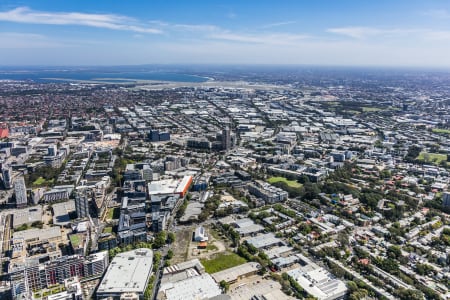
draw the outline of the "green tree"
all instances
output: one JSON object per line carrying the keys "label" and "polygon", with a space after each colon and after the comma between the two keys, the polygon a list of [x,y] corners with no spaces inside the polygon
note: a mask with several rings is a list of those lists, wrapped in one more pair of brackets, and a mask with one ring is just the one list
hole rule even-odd
{"label": "green tree", "polygon": [[417,290],[405,289],[402,288],[398,290],[397,295],[401,300],[422,300],[423,298],[423,294],[419,291]]}
{"label": "green tree", "polygon": [[172,250],[170,249],[169,249],[166,256],[166,259],[170,260],[173,256],[174,254]]}
{"label": "green tree", "polygon": [[170,245],[171,244],[175,241],[175,234],[173,232],[169,232],[167,235],[167,241]]}
{"label": "green tree", "polygon": [[162,231],[155,234],[153,246],[156,249],[160,248],[166,244],[166,232],[164,231]]}
{"label": "green tree", "polygon": [[229,289],[229,283],[224,280],[221,280],[219,284],[222,290],[226,293]]}

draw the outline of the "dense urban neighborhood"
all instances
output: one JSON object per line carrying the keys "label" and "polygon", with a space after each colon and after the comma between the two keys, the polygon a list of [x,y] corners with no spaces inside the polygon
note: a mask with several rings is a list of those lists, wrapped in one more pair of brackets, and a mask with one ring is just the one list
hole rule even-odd
{"label": "dense urban neighborhood", "polygon": [[450,299],[450,74],[443,72],[402,71],[370,69],[271,69],[260,67],[254,70],[232,69],[223,72],[198,69],[192,74],[208,79],[202,82],[174,82],[151,80],[4,80],[0,81],[0,164],[1,170],[0,209],[0,299],[46,300],[95,299],[131,300],[150,299],[266,300],[289,299]]}

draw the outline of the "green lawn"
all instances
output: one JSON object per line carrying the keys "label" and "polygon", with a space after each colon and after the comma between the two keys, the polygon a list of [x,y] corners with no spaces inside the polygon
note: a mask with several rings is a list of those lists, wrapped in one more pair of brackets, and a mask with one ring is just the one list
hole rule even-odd
{"label": "green lawn", "polygon": [[112,233],[112,228],[113,227],[109,226],[104,228],[103,233]]}
{"label": "green lawn", "polygon": [[450,135],[450,129],[442,129],[438,128],[434,128],[433,127],[432,132],[436,133],[440,133]]}
{"label": "green lawn", "polygon": [[42,177],[40,177],[34,181],[33,184],[35,186],[41,186],[45,184],[49,184],[53,183],[54,180],[53,179],[49,181],[48,181],[44,178]]}
{"label": "green lawn", "polygon": [[116,208],[111,208],[108,210],[108,214],[107,218],[110,219],[118,219],[120,215],[120,208],[118,207],[114,207]]}
{"label": "green lawn", "polygon": [[78,235],[76,234],[72,235],[70,235],[70,239],[69,237],[71,243],[74,248],[77,247],[78,247],[79,243],[80,245],[80,240]]}
{"label": "green lawn", "polygon": [[437,165],[440,164],[441,161],[446,161],[447,159],[447,155],[444,154],[434,153],[421,152],[417,158],[419,160],[421,160],[428,163],[433,163]]}
{"label": "green lawn", "polygon": [[206,272],[211,274],[214,273],[239,265],[246,263],[247,261],[243,258],[236,254],[232,253],[221,253],[217,255],[214,258],[209,260],[201,259],[201,262],[205,268]]}
{"label": "green lawn", "polygon": [[267,180],[270,184],[272,184],[278,182],[284,182],[289,186],[295,188],[301,188],[302,186],[303,185],[298,182],[293,180],[289,180],[283,177],[272,177]]}

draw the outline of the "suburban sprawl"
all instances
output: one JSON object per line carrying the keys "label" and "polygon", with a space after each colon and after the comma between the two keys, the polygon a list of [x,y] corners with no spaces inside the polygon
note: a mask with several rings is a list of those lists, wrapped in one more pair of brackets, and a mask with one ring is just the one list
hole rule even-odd
{"label": "suburban sprawl", "polygon": [[127,81],[123,83],[87,81],[0,81],[0,299],[65,300],[97,299],[126,300],[154,299],[171,300],[384,299],[450,299],[450,73],[404,70],[300,68],[274,69],[256,67],[249,70],[237,68],[222,72],[198,69],[189,73],[210,79],[204,82]]}

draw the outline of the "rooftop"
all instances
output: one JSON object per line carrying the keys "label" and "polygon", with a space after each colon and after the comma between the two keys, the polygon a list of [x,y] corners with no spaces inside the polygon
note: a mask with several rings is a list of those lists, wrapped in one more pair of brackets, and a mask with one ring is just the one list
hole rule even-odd
{"label": "rooftop", "polygon": [[14,238],[22,238],[26,241],[31,240],[47,240],[49,239],[61,237],[61,231],[59,227],[55,226],[56,227],[50,227],[46,229],[35,229],[35,228],[17,232],[14,233]]}
{"label": "rooftop", "polygon": [[345,283],[335,277],[325,269],[313,263],[309,263],[306,267],[301,267],[288,271],[289,275],[294,278],[307,293],[320,300],[335,299],[342,296],[346,294],[347,290]]}
{"label": "rooftop", "polygon": [[112,261],[109,266],[98,288],[97,293],[106,294],[133,292],[144,292],[149,278],[152,271],[153,254],[152,250],[144,248],[134,250],[118,254]]}
{"label": "rooftop", "polygon": [[247,241],[250,245],[251,244],[257,248],[262,248],[274,245],[279,243],[283,241],[282,240],[278,238],[272,233],[268,233],[266,234],[262,234],[248,239]]}
{"label": "rooftop", "polygon": [[209,274],[206,273],[201,275],[187,278],[187,279],[175,282],[168,282],[162,285],[159,291],[165,294],[167,300],[172,300],[185,299],[183,300],[207,299],[221,294],[221,290],[218,285]]}
{"label": "rooftop", "polygon": [[261,267],[259,263],[253,262],[249,262],[244,264],[233,267],[219,272],[213,273],[212,276],[217,283],[219,283],[223,280],[227,282],[233,281],[242,276],[250,273],[258,271]]}

